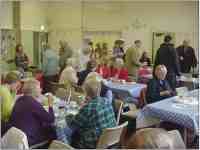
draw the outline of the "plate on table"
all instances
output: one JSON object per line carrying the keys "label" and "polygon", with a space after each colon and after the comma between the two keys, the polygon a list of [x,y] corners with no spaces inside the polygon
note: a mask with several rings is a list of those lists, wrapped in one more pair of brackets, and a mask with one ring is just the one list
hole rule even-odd
{"label": "plate on table", "polygon": [[198,100],[194,97],[184,97],[176,96],[174,100],[174,102],[181,104],[190,105],[198,105]]}
{"label": "plate on table", "polygon": [[126,84],[133,85],[131,84],[136,84],[136,82],[126,82]]}

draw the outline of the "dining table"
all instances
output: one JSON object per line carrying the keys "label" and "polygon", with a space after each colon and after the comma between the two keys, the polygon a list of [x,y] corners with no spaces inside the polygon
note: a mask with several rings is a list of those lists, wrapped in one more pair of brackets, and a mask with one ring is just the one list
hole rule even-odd
{"label": "dining table", "polygon": [[140,96],[141,90],[144,88],[146,88],[146,84],[136,83],[136,82],[116,81],[112,81],[108,80],[110,81],[103,82],[106,87],[113,92],[113,96],[114,94],[116,98],[117,97],[121,98],[127,102],[138,104],[138,100]]}
{"label": "dining table", "polygon": [[198,89],[199,87],[199,78],[195,78],[190,75],[184,74],[176,80],[180,81],[179,82],[179,86],[184,86],[188,88],[190,90]]}
{"label": "dining table", "polygon": [[159,101],[154,103],[148,104],[140,111],[138,115],[136,120],[137,128],[142,128],[150,126],[157,124],[161,121],[165,121],[169,122],[174,123],[183,127],[184,127],[184,132],[185,138],[184,140],[186,141],[186,134],[187,129],[190,129],[196,135],[200,134],[199,133],[199,89],[195,89],[197,90],[188,91],[183,97],[176,96]]}
{"label": "dining table", "polygon": [[[69,144],[71,143],[71,139],[72,135],[76,129],[76,128],[71,125],[71,123],[76,114],[78,114],[79,110],[80,110],[80,106],[74,101],[67,102],[63,100],[59,99],[59,98],[54,96],[53,107],[55,118],[54,124],[53,124],[55,128],[57,137],[57,140],[61,141],[64,143]],[[48,106],[44,106],[44,107],[48,112]]]}

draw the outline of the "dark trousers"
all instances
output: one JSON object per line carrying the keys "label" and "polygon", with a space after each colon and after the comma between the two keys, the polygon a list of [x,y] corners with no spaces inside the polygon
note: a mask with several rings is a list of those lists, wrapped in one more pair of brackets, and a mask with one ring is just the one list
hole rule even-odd
{"label": "dark trousers", "polygon": [[52,94],[54,92],[53,88],[50,82],[58,82],[58,75],[53,75],[51,76],[44,76],[44,84],[43,93],[51,92]]}
{"label": "dark trousers", "polygon": [[176,74],[174,73],[167,73],[166,78],[166,79],[168,82],[173,91],[175,91],[176,87]]}

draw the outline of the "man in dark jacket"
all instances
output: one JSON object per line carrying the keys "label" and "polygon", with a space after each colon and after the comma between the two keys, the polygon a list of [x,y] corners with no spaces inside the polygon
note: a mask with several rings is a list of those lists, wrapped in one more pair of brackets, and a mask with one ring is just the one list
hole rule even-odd
{"label": "man in dark jacket", "polygon": [[197,61],[194,50],[190,45],[189,47],[189,42],[188,40],[184,40],[182,45],[176,48],[176,49],[179,59],[181,72],[184,73],[189,73],[192,66],[193,68],[196,67],[197,63]]}
{"label": "man in dark jacket", "polygon": [[87,68],[86,69],[82,71],[77,73],[78,79],[78,85],[81,86],[82,86],[82,85],[89,73],[95,71],[96,69],[96,61],[93,59],[91,60],[87,63]]}
{"label": "man in dark jacket", "polygon": [[167,74],[166,78],[170,85],[173,90],[175,91],[176,85],[176,76],[180,76],[180,71],[178,58],[176,52],[176,51],[173,44],[170,43],[172,39],[171,36],[167,35],[166,35],[164,39],[164,43],[160,45],[160,47],[157,52],[155,60],[154,68],[158,65],[165,65],[167,69]]}
{"label": "man in dark jacket", "polygon": [[155,73],[153,74],[155,74],[154,78],[150,80],[147,87],[147,91],[146,95],[147,103],[151,103],[159,101],[164,99],[175,95],[175,92],[173,92],[168,83],[166,79],[165,81],[166,73],[167,75],[167,70],[165,66],[163,65],[157,65],[155,69]]}

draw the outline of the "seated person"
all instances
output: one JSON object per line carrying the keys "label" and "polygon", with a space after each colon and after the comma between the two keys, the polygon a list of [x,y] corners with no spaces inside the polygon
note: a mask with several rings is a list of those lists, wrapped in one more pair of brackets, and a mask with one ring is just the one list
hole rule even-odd
{"label": "seated person", "polygon": [[145,62],[142,67],[139,68],[138,72],[138,76],[141,77],[147,75],[151,75],[152,74],[152,70]]}
{"label": "seated person", "polygon": [[15,72],[9,72],[6,76],[4,81],[4,85],[0,85],[0,90],[1,108],[1,136],[3,136],[9,128],[9,122],[10,116],[12,112],[15,103],[16,95],[17,92],[20,88],[20,75]]}
{"label": "seated person", "polygon": [[163,129],[159,128],[146,128],[136,131],[136,133],[132,136],[131,136],[129,140],[126,142],[125,147],[128,149],[173,149],[175,148],[173,139],[169,133]]}
{"label": "seated person", "polygon": [[151,66],[151,61],[147,54],[147,52],[143,52],[142,56],[139,61],[141,62],[139,63],[143,63],[141,64],[145,63],[149,66]]}
{"label": "seated person", "polygon": [[113,77],[117,79],[122,80],[128,81],[128,71],[124,64],[123,59],[119,58],[117,58],[115,62],[115,69],[114,67],[111,71],[111,77]]}
{"label": "seated person", "polygon": [[40,82],[34,79],[28,79],[28,80],[24,82],[24,85],[22,90],[24,95],[20,97],[19,97],[14,106],[10,119],[10,124],[15,127],[23,131],[27,136],[28,142],[30,146],[36,144],[43,142],[47,140],[53,140],[56,136],[56,135],[51,125],[54,123],[54,119],[55,119],[53,110],[52,105],[53,105],[52,98],[53,97],[48,96],[48,102],[49,108],[48,112],[44,109],[42,105],[36,100],[39,95],[41,94]]}
{"label": "seated person", "polygon": [[81,86],[85,80],[85,79],[89,73],[95,71],[96,69],[96,61],[94,60],[90,60],[87,64],[87,68],[86,69],[82,71],[77,73],[78,79],[78,85]]}
{"label": "seated person", "polygon": [[[152,69],[146,64],[148,63],[143,63],[143,66],[139,68],[138,73],[138,78],[140,83],[147,83],[150,78],[151,80],[152,76]],[[147,75],[151,76],[149,78],[144,76],[148,76]]]}
{"label": "seated person", "polygon": [[97,80],[101,82],[101,87],[100,96],[106,98],[107,101],[108,99],[108,102],[112,104],[113,100],[113,95],[112,91],[107,88],[104,84],[104,82],[102,78],[99,74],[95,72],[90,72],[92,73],[89,73],[85,81],[88,81],[86,80],[92,79]]}
{"label": "seated person", "polygon": [[78,147],[75,148],[82,148],[86,149],[95,148],[99,138],[102,133],[103,129],[108,128],[114,127],[116,126],[116,122],[114,112],[111,104],[109,103],[103,98],[99,96],[99,92],[101,88],[101,82],[97,80],[91,79],[87,79],[84,84],[84,88],[86,93],[86,96],[85,105],[83,105],[79,112],[79,114],[77,114],[72,122],[72,126],[75,126],[79,134],[79,141],[77,138],[73,140],[75,141],[74,145]]}
{"label": "seated person", "polygon": [[78,78],[77,77],[77,73],[73,66],[67,66],[63,71],[60,78],[59,83],[64,85],[64,87],[62,88],[58,88],[55,93],[56,93],[56,96],[64,100],[65,99],[69,97],[71,98],[69,99],[75,101],[80,104],[82,101],[82,96],[83,94],[79,92],[76,91],[77,87]]}
{"label": "seated person", "polygon": [[[76,74],[76,69],[77,67],[76,62],[74,58],[69,58],[66,63],[66,67],[65,68],[62,72],[59,79],[59,83],[62,84],[68,84],[68,82],[69,74],[68,76],[69,72],[71,74],[74,74],[76,75],[72,77],[74,77],[74,80],[78,80],[76,76],[77,72]],[[72,72],[71,73],[70,72],[71,70]],[[77,81],[76,82],[77,84]]]}
{"label": "seated person", "polygon": [[167,70],[165,66],[163,65],[160,65],[156,66],[154,74],[156,75],[149,81],[147,88],[147,92],[146,95],[147,103],[151,103],[159,101],[164,99],[170,97],[174,96],[174,93],[168,83],[166,79],[165,81],[166,73],[167,75]]}
{"label": "seated person", "polygon": [[101,62],[98,66],[97,70],[95,71],[98,73],[104,78],[106,79],[110,77],[110,72],[111,74],[110,69],[108,65],[108,61],[109,63],[108,59],[104,57],[105,58],[102,58]]}

